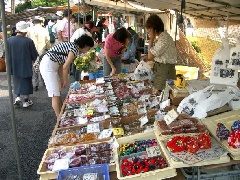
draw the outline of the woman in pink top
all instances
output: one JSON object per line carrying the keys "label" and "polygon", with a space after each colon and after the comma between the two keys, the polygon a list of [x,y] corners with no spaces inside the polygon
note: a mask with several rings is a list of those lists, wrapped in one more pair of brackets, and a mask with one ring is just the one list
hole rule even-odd
{"label": "woman in pink top", "polygon": [[129,40],[129,34],[125,28],[120,28],[114,33],[109,34],[106,38],[105,40],[104,53],[103,51],[104,59],[104,76],[111,75],[109,74],[113,75],[121,73],[122,70],[121,65],[121,58],[122,54],[126,51],[126,47],[127,47],[130,41]]}

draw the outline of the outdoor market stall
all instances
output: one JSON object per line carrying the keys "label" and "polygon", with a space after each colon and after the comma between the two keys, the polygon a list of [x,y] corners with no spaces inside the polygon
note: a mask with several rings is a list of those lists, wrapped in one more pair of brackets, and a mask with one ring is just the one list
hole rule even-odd
{"label": "outdoor market stall", "polygon": [[[109,172],[117,171],[117,175],[118,179],[136,179],[140,178],[163,179],[176,176],[176,168],[191,167],[202,167],[217,164],[224,164],[232,162],[227,154],[229,151],[233,159],[238,157],[239,150],[237,149],[230,151],[217,139],[215,133],[217,126],[213,129],[205,125],[207,120],[201,120],[197,118],[193,118],[187,114],[178,114],[175,107],[170,105],[169,100],[163,102],[160,96],[156,92],[148,80],[131,81],[131,73],[114,77],[107,77],[89,81],[74,82],[69,89],[69,92],[64,102],[61,113],[49,142],[49,149],[47,149],[39,166],[38,173],[42,179],[52,179],[57,178],[57,171],[55,163],[60,160],[68,158],[70,160],[67,164],[65,168],[70,167],[69,172],[71,172],[71,168],[87,165],[102,163],[109,163]],[[238,119],[237,115],[240,111],[230,111],[234,115],[228,127]],[[137,166],[137,162],[149,164],[135,169],[129,168],[132,166]],[[173,140],[181,144],[178,147],[174,146]],[[168,117],[168,120],[162,120]],[[176,117],[171,114],[175,113]],[[212,116],[218,118],[218,116]]]}
{"label": "outdoor market stall", "polygon": [[[99,161],[99,156],[104,158],[99,162],[109,163],[110,167],[110,171],[111,171],[112,163],[111,163],[114,158],[111,158],[114,157],[119,157],[114,160],[115,161],[117,160],[116,164],[118,169],[118,176],[121,178],[123,175],[120,169],[119,161],[120,154],[119,156],[120,149],[116,147],[115,148],[116,151],[112,151],[112,153],[109,153],[109,150],[112,142],[108,141],[108,139],[104,139],[103,141],[94,139],[89,140],[91,141],[84,141],[70,142],[70,145],[76,144],[80,144],[84,146],[75,146],[72,148],[73,146],[69,146],[65,145],[67,149],[57,149],[58,151],[53,150],[52,148],[53,153],[57,153],[57,157],[59,160],[60,155],[69,155],[73,156],[73,153],[76,155],[76,152],[80,152],[82,156],[82,151],[86,151],[86,152],[83,153],[85,156],[92,154],[96,154],[96,160],[95,162],[95,159],[90,159],[93,161],[87,162],[86,158],[85,157],[85,164],[83,163],[84,158],[80,159],[81,161],[79,164],[79,158],[77,163],[77,165],[81,164],[81,163],[88,165],[88,164],[92,163],[94,164],[97,161]],[[158,148],[156,148],[158,153],[157,155],[162,154],[164,154],[163,155],[164,160],[161,159],[161,163],[165,166],[161,166],[161,168],[163,168],[160,172],[166,171],[166,172],[169,176],[167,177],[171,177],[176,175],[174,169],[176,168],[190,166],[185,163],[180,161],[180,162],[170,156],[172,152],[170,151],[169,153],[169,148],[166,148],[166,143],[165,139],[159,139],[160,135],[159,132],[158,132],[153,131],[156,133],[145,137],[146,134],[141,133],[133,135],[131,133],[128,135],[132,136],[136,136],[142,139],[142,141],[147,140],[146,137],[152,140],[156,137],[157,141],[153,141]],[[198,15],[194,14],[196,16],[202,15],[201,11],[205,11],[207,7],[207,9],[212,10],[216,13],[217,11],[218,15],[218,16],[212,18],[221,18],[225,16],[226,12],[231,13],[228,17],[233,19],[238,20],[239,14],[237,13],[239,9],[237,5],[233,3],[231,4],[233,4],[230,8],[226,8],[230,5],[224,1],[212,2],[206,1],[203,5],[202,3],[203,9],[196,10],[196,8],[200,5],[189,2],[188,3],[192,9],[187,9],[186,12],[189,11],[190,16],[194,11]],[[127,115],[125,116],[129,116],[128,112],[129,113],[137,113],[137,115],[141,115],[146,114],[146,110],[148,113],[148,109],[144,106],[145,102],[143,101],[144,102],[140,102],[140,107],[138,103],[136,104],[131,105],[130,108],[124,109],[123,107],[123,110],[115,107],[117,106],[114,102],[111,109],[112,114],[109,114],[111,118],[111,115],[117,115],[117,119],[122,116],[118,116],[119,114],[124,115],[127,110]],[[217,128],[216,123],[213,118],[213,123],[208,127],[208,131],[210,131],[211,137],[212,135],[214,139],[217,139],[217,141],[215,142],[215,140],[211,141],[219,145],[218,143],[222,144],[231,154],[231,158],[233,158],[238,159],[239,155],[239,150],[232,149],[228,147],[227,148],[226,140],[222,142],[222,141],[218,139],[219,137],[220,136],[215,137],[215,130],[211,129],[209,129],[209,127],[213,127]],[[51,154],[49,148],[46,152],[40,167],[39,168],[38,172],[41,176],[41,178],[54,178],[56,177],[56,173],[52,171],[46,171],[52,169],[50,168],[48,169],[46,165],[45,157]],[[70,97],[70,100],[74,100],[74,103],[78,104],[79,99],[80,100],[86,104],[90,102],[95,100],[96,96],[92,94],[89,91],[82,96],[78,96],[79,94],[75,96]],[[207,165],[212,164],[218,164],[222,163],[225,164],[229,162],[230,160],[228,156],[221,149],[222,154],[215,159],[214,162],[208,161],[205,163],[194,164],[197,166]],[[93,125],[96,122],[91,122],[91,127],[87,127],[87,129],[89,129],[93,130],[97,129],[100,134],[102,133],[101,129],[108,129],[108,131],[112,129],[114,124],[113,121],[117,124],[120,120],[114,121],[109,120],[111,121],[104,126],[103,124],[101,128],[99,127],[101,126]],[[231,121],[232,125],[228,124],[224,126],[223,125],[223,130],[229,129],[232,126],[237,123],[238,116],[234,114],[239,112],[233,112],[233,115]],[[53,136],[55,136],[56,135],[58,131],[68,131],[68,128],[60,129],[61,128],[60,124],[61,119],[59,118],[54,131]],[[235,129],[234,128],[232,136],[229,137],[233,139],[230,144],[235,147],[237,146],[236,142],[236,138],[239,134],[234,131],[239,131]],[[130,138],[126,140],[127,139],[120,139],[125,137],[118,137],[118,140],[113,142],[119,142],[117,143],[121,145],[125,143],[132,143]],[[69,99],[70,93],[69,95],[65,101],[61,114],[65,116],[65,114],[64,114],[68,108],[66,108]],[[179,6],[180,2],[176,1],[173,2],[169,3],[166,3],[162,2],[158,4],[162,4],[174,6],[180,7]],[[145,122],[146,121],[146,117],[142,119],[139,116],[140,120],[135,115],[131,118],[137,118],[131,121],[133,122],[137,120]],[[96,150],[96,149],[104,147],[108,148],[106,149],[105,149],[98,154]],[[104,96],[107,96],[115,94],[116,92],[110,90],[110,91],[106,91],[111,94],[104,94]],[[124,88],[123,90],[121,90],[119,94],[120,96],[124,96],[126,92]],[[67,123],[68,124],[75,126],[74,122],[73,118],[72,121],[67,121]],[[158,103],[159,105],[161,100],[161,98],[154,94],[157,99]],[[87,148],[89,149],[89,147],[93,147],[95,148],[95,151],[91,151],[92,149],[91,150],[87,152]],[[150,6],[156,6],[155,2],[151,1],[151,3],[147,2],[152,5]],[[142,171],[144,175],[151,176],[151,174],[146,174],[149,172],[144,172],[144,170]],[[69,148],[70,149],[75,149],[75,152],[68,152]],[[211,14],[212,12],[206,12],[208,13],[203,16],[208,17],[209,17],[209,13]],[[157,112],[161,111],[160,115],[163,115],[161,110],[159,106]],[[92,112],[93,114],[92,108],[88,115],[93,115]],[[209,122],[203,120],[203,124],[204,123],[208,125]],[[105,153],[109,155],[110,156],[106,157],[102,156]],[[154,107],[158,105],[152,103],[155,101],[150,101],[150,105],[151,103],[155,105]],[[133,110],[131,110],[131,107],[137,107]],[[129,173],[129,177],[133,177],[133,175]],[[99,100],[103,100],[102,97],[99,97]],[[228,113],[225,118],[225,119],[229,117]],[[225,10],[220,10],[221,12],[219,13],[219,8]],[[195,137],[195,133],[192,138],[193,140]],[[85,138],[81,136],[80,139],[85,139]],[[217,6],[216,6],[215,2],[217,5],[221,5],[221,7]],[[79,131],[85,131],[84,128]],[[65,160],[64,164],[65,162],[68,166],[69,165]],[[76,112],[78,116],[80,112]],[[105,114],[102,118],[106,118]],[[71,136],[70,138],[65,140],[71,140]],[[165,178],[168,176],[164,176],[161,178]],[[81,118],[81,121],[86,119]],[[147,128],[142,131],[148,130],[148,128]],[[109,136],[110,133],[105,133]],[[170,139],[168,136],[167,140],[170,140],[171,136]],[[140,1],[138,2],[142,2],[146,3],[144,1]],[[178,166],[173,167],[175,166],[174,165],[178,164]],[[138,114],[140,112],[145,112],[143,113]],[[142,99],[146,100],[146,97]],[[73,107],[69,107],[70,110]],[[155,154],[153,157],[157,157]],[[49,162],[50,165],[51,164],[53,162]],[[53,176],[52,176],[48,174],[53,174]],[[9,66],[7,65],[7,66],[9,70]],[[72,117],[70,115],[68,118]],[[92,137],[97,137],[96,135]],[[123,103],[127,103],[125,102],[120,102]],[[110,109],[107,110],[110,112]],[[114,120],[116,120],[115,118],[114,116]],[[153,120],[157,120],[156,118]],[[62,124],[66,124],[66,123],[62,123]],[[114,135],[114,131],[112,131],[113,133]],[[116,134],[116,136],[118,135],[120,134]],[[109,159],[108,157],[112,157]],[[125,163],[129,163],[131,162],[127,162]],[[195,166],[193,165],[191,164],[191,166]],[[152,93],[150,96],[153,95]],[[153,107],[149,108],[152,109]],[[222,131],[218,132],[221,133]],[[56,157],[52,157],[55,158],[56,160]],[[8,58],[7,55],[6,58]],[[76,138],[76,136],[73,137]],[[149,154],[151,154],[150,151]],[[10,80],[9,83],[10,85]],[[103,84],[106,82],[102,83]],[[5,35],[6,36],[6,32]]]}

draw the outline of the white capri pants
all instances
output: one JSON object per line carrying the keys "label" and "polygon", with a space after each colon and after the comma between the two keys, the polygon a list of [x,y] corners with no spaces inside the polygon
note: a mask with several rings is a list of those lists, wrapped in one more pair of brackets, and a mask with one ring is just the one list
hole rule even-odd
{"label": "white capri pants", "polygon": [[40,68],[39,66],[40,72],[41,74],[46,86],[47,92],[48,90],[48,95],[49,97],[60,96],[60,78],[58,73],[60,65],[58,63],[51,60],[48,55],[44,55],[40,63]]}

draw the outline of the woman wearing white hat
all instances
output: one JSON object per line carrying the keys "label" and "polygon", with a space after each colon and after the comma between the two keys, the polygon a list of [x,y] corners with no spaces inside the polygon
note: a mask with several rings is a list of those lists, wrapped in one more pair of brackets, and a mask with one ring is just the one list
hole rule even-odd
{"label": "woman wearing white hat", "polygon": [[14,103],[16,105],[20,105],[22,102],[21,96],[24,98],[23,107],[27,107],[32,105],[34,103],[29,99],[29,95],[34,93],[33,92],[32,75],[33,75],[32,66],[33,62],[37,59],[38,53],[35,46],[34,41],[27,37],[26,36],[28,29],[27,23],[25,21],[21,21],[16,24],[16,36],[12,36],[8,38],[9,52],[9,58],[11,66],[11,74],[13,77],[14,88],[14,92],[17,96]]}

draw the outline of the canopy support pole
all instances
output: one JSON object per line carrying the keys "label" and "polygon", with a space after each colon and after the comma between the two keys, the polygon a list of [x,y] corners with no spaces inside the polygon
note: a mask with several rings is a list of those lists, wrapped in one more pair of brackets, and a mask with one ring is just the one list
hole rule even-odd
{"label": "canopy support pole", "polygon": [[16,130],[15,114],[13,104],[13,99],[11,81],[10,66],[9,55],[7,39],[7,31],[6,27],[7,27],[6,23],[5,10],[5,4],[3,0],[1,2],[0,0],[1,5],[0,3],[1,10],[2,24],[3,37],[5,46],[5,55],[7,74],[8,85],[9,97],[9,102],[11,114],[11,120],[12,124],[13,136],[15,151],[17,163],[18,173],[18,179],[21,180],[22,180],[22,173],[20,157],[18,142],[17,129]]}
{"label": "canopy support pole", "polygon": [[71,22],[70,15],[70,1],[68,0],[68,42],[70,42],[70,27],[71,23],[70,20]]}
{"label": "canopy support pole", "polygon": [[179,11],[175,10],[176,19],[176,23],[175,34],[175,47],[176,45],[177,36],[178,26],[178,12]]}

